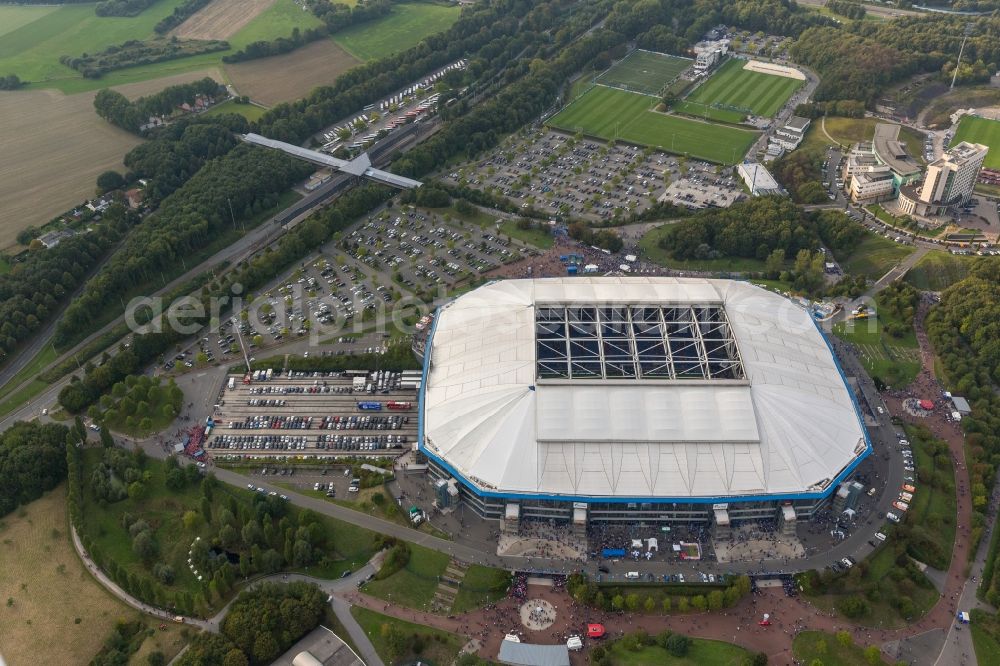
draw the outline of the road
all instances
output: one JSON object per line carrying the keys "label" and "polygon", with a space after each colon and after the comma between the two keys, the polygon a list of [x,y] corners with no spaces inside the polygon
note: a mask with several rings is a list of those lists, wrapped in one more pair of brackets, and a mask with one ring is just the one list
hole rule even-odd
{"label": "road", "polygon": [[[885,7],[869,4],[864,4],[865,11],[872,15],[887,19],[896,18],[900,16],[926,16],[923,12],[892,7]],[[825,7],[828,0],[797,0],[798,4],[809,7]]]}

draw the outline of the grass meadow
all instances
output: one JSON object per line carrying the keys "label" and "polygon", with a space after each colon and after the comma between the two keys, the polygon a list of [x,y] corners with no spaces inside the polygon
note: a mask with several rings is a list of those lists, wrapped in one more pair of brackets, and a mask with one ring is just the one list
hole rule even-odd
{"label": "grass meadow", "polygon": [[447,30],[460,16],[460,7],[441,5],[424,2],[394,4],[391,13],[384,17],[354,26],[336,33],[333,37],[334,42],[360,61],[375,60],[411,48],[427,37]]}
{"label": "grass meadow", "polygon": [[732,164],[742,158],[758,136],[755,132],[701,122],[657,112],[652,109],[657,100],[648,96],[603,86],[596,86],[550,119],[548,125],[571,132],[581,131],[587,135],[606,140],[618,139],[716,163]]}

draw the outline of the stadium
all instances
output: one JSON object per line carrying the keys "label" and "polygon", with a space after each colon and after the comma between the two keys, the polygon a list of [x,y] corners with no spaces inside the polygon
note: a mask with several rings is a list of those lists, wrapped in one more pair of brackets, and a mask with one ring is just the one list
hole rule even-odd
{"label": "stadium", "polygon": [[466,506],[486,518],[515,524],[522,519],[553,519],[583,526],[593,522],[686,522],[728,526],[730,521],[771,519],[786,523],[810,518],[872,450],[860,411],[831,350],[807,311],[781,296],[743,281],[689,278],[593,276],[491,282],[440,307],[425,344],[417,443],[434,477],[448,481]]}

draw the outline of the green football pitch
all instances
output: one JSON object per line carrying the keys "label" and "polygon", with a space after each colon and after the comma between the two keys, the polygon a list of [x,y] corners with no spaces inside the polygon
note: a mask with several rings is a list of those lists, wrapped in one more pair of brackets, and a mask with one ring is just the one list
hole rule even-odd
{"label": "green football pitch", "polygon": [[989,147],[983,166],[992,169],[1000,169],[1000,121],[991,120],[974,116],[964,116],[961,120],[957,131],[950,145],[954,145],[961,141],[984,144]]}
{"label": "green football pitch", "polygon": [[[700,107],[714,108],[718,105],[731,112],[742,109],[761,117],[773,117],[788,99],[804,82],[798,79],[751,71],[743,69],[745,61],[733,58],[729,60],[684,100],[685,112],[700,115]],[[709,117],[713,117],[709,109]]]}
{"label": "green football pitch", "polygon": [[658,101],[647,96],[604,86],[596,86],[549,119],[548,124],[552,127],[608,140],[616,138],[633,143],[655,147],[677,154],[683,154],[721,164],[733,164],[742,159],[757,137],[758,133],[735,128],[711,124],[660,113],[651,109]]}
{"label": "green football pitch", "polygon": [[691,65],[692,60],[648,51],[636,50],[596,78],[596,83],[652,95],[658,94],[663,88]]}

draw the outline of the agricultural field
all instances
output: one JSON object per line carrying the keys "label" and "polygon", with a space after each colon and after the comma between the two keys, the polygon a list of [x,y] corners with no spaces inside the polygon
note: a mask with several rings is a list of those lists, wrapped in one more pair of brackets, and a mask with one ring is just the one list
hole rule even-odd
{"label": "agricultural field", "polygon": [[[3,657],[10,664],[28,663],[73,664],[88,663],[97,652],[119,618],[133,619],[134,611],[111,595],[91,577],[73,549],[70,539],[66,509],[66,489],[63,485],[0,521],[0,556],[5,564],[0,569],[0,597],[13,600],[13,604],[3,609],[0,632],[3,637]],[[178,632],[172,632],[170,639],[162,635],[155,638],[168,660],[179,651],[183,644]]]}
{"label": "agricultural field", "polygon": [[461,9],[457,6],[432,4],[428,2],[395,3],[390,14],[381,18],[353,26],[334,35],[332,40],[354,57],[362,61],[375,60],[411,48],[427,37],[447,30],[459,17]]}
{"label": "agricultural field", "polygon": [[754,132],[706,123],[660,113],[652,109],[658,100],[643,95],[603,86],[596,86],[550,119],[548,125],[571,132],[581,131],[587,135],[603,139],[619,139],[721,164],[733,164],[744,156],[758,135]]}
{"label": "agricultural field", "polygon": [[324,39],[313,42],[286,54],[238,63],[225,65],[225,73],[241,95],[246,95],[256,102],[266,105],[272,105],[297,99],[307,95],[314,87],[332,84],[336,78],[360,62],[331,40]]}
{"label": "agricultural field", "polygon": [[214,0],[191,16],[169,34],[182,39],[196,39],[205,40],[230,38],[262,12],[273,4],[275,0]]}
{"label": "agricultural field", "polygon": [[[94,195],[96,177],[106,169],[123,169],[122,162],[125,153],[141,141],[138,137],[108,123],[96,115],[93,108],[94,92],[66,96],[56,90],[29,90],[12,92],[0,92],[0,118],[4,118],[4,141],[0,156],[0,249],[10,247],[19,231],[30,225],[39,226]],[[131,98],[153,93],[167,86],[195,80],[209,76],[221,79],[217,69],[190,72],[173,77],[116,87],[121,92]]]}
{"label": "agricultural field", "polygon": [[990,149],[984,161],[984,167],[994,169],[1000,169],[1000,121],[971,116],[966,116],[961,119],[957,132],[950,145],[954,145],[961,141],[965,141],[987,145]]}
{"label": "agricultural field", "polygon": [[643,50],[636,50],[596,78],[596,83],[655,96],[669,83],[692,64],[692,60]]}
{"label": "agricultural field", "polygon": [[[69,94],[178,74],[220,65],[222,56],[228,51],[211,53],[109,72],[99,79],[86,79],[78,72],[60,63],[59,56],[89,53],[133,39],[146,39],[154,36],[153,27],[184,0],[161,0],[135,17],[97,17],[92,3],[68,4],[55,7],[27,7],[0,5],[0,72],[16,74],[32,88],[56,88]],[[235,6],[241,18],[229,20],[237,25],[237,30],[228,32],[228,26],[217,28],[228,33],[227,39],[235,51],[254,41],[288,36],[294,27],[311,27],[321,24],[318,18],[303,10],[291,0],[254,0],[255,9],[261,13],[243,12],[245,4],[224,0],[225,7]],[[179,30],[202,16],[201,11],[177,29]],[[194,25],[209,25],[208,21],[199,19]],[[211,9],[220,3],[211,3],[205,10]]]}
{"label": "agricultural field", "polygon": [[743,69],[745,61],[731,58],[685,99],[683,105],[685,111],[699,116],[703,107],[728,111],[741,115],[750,114],[763,117],[772,117],[804,82],[797,79],[747,70]]}

